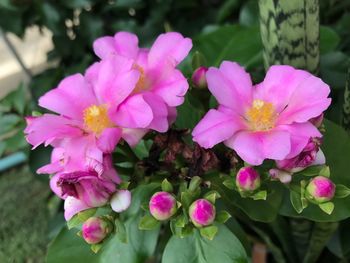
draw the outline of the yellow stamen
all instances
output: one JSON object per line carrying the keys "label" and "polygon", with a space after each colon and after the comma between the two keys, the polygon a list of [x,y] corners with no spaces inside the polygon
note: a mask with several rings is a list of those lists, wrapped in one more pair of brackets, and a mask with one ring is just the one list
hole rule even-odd
{"label": "yellow stamen", "polygon": [[253,101],[253,103],[252,107],[248,110],[247,109],[246,115],[247,119],[252,130],[257,131],[264,131],[269,130],[273,128],[275,123],[276,115],[275,109],[272,103],[266,102],[262,100],[257,99]]}
{"label": "yellow stamen", "polygon": [[94,105],[89,107],[84,110],[84,122],[85,126],[89,131],[93,132],[97,135],[100,135],[106,128],[113,127],[113,123],[109,119],[107,111],[107,107],[104,105],[96,106],[98,105]]}
{"label": "yellow stamen", "polygon": [[145,74],[144,69],[140,66],[138,64],[134,64],[133,67],[133,68],[138,70],[140,72],[140,76],[138,81],[133,92],[134,93],[138,93],[143,91],[147,89]]}

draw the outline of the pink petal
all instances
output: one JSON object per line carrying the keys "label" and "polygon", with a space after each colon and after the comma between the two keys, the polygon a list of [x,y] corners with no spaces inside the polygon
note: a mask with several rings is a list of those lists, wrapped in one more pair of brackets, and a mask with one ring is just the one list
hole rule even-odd
{"label": "pink petal", "polygon": [[98,138],[97,141],[97,145],[100,150],[105,153],[109,153],[113,152],[115,147],[119,141],[121,137],[122,132],[120,128],[106,128]]}
{"label": "pink petal", "polygon": [[331,98],[327,98],[330,92],[330,87],[320,79],[314,76],[310,75],[309,77],[300,83],[291,96],[289,100],[287,108],[283,111],[281,113],[277,121],[280,124],[287,124],[295,122],[305,122],[312,118],[316,117],[322,114],[329,106],[331,102]]}
{"label": "pink petal", "polygon": [[101,179],[114,182],[116,184],[120,184],[121,182],[121,180],[118,174],[113,165],[112,155],[108,154],[104,156],[103,164],[104,168],[104,172],[100,176]]}
{"label": "pink petal", "polygon": [[81,74],[76,74],[71,76],[67,77],[61,81],[58,87],[48,92],[42,96],[39,100],[39,104],[40,106],[55,112],[72,118],[76,120],[83,120],[83,111],[90,106],[96,103],[96,98],[93,91],[91,86],[87,84],[86,80],[84,78]]}
{"label": "pink petal", "polygon": [[162,34],[156,39],[149,52],[148,61],[150,65],[155,65],[160,64],[170,59],[175,66],[181,62],[188,54],[192,47],[192,41],[188,38],[184,38],[181,34],[174,32]]}
{"label": "pink petal", "polygon": [[165,132],[167,131],[169,126],[168,119],[168,111],[167,106],[161,98],[155,94],[149,93],[151,92],[147,92],[143,94],[144,101],[145,100],[151,108],[153,113],[153,119],[151,123],[149,124],[148,128],[155,130],[159,132]]}
{"label": "pink petal", "polygon": [[306,79],[312,75],[306,71],[302,70],[298,70],[290,66],[284,65],[276,65],[270,67],[267,73],[263,82],[256,86],[255,95],[255,99],[260,99],[272,103],[276,109],[277,112],[281,112],[288,104],[291,96],[300,84]]}
{"label": "pink petal", "polygon": [[65,209],[64,216],[66,221],[68,221],[76,214],[84,210],[91,208],[92,207],[90,207],[78,199],[70,196],[68,197],[67,197],[64,203],[64,211]]}
{"label": "pink petal", "polygon": [[40,168],[36,171],[39,174],[53,174],[62,171],[64,167],[65,157],[65,153],[63,148],[54,148],[51,155],[51,160],[50,164],[48,164]]}
{"label": "pink petal", "polygon": [[211,148],[217,144],[226,140],[233,136],[235,132],[240,129],[244,128],[244,124],[239,116],[233,114],[229,114],[221,112],[217,110],[209,110],[209,111],[197,125],[192,132],[193,140],[203,147],[206,148]]}
{"label": "pink petal", "polygon": [[94,53],[100,58],[103,59],[108,57],[111,55],[116,54],[116,52],[114,38],[109,36],[104,36],[106,37],[102,37],[95,40],[93,44]]}
{"label": "pink petal", "polygon": [[122,138],[132,147],[138,144],[139,142],[142,138],[148,131],[148,129],[135,129],[123,128],[122,131]]}
{"label": "pink petal", "polygon": [[138,39],[136,35],[131,33],[125,32],[119,32],[114,35],[115,46],[116,53],[122,56],[134,59],[137,57],[139,50],[138,43]]}
{"label": "pink petal", "polygon": [[30,123],[24,131],[27,135],[26,138],[29,143],[33,145],[33,149],[34,148],[43,143],[46,145],[50,144],[53,140],[79,136],[82,134],[82,130],[76,127],[76,123],[69,119],[64,117],[51,114],[46,114],[35,118]]}
{"label": "pink petal", "polygon": [[98,73],[90,73],[91,76],[95,75],[98,78],[93,82],[95,83],[94,88],[95,93],[101,104],[108,103],[114,108],[116,107],[128,97],[134,89],[139,79],[140,74],[138,70],[132,69],[133,61],[129,59],[118,56],[112,56],[100,62],[98,69]]}
{"label": "pink petal", "polygon": [[168,107],[168,121],[169,125],[173,124],[175,122],[177,115],[177,111],[176,107]]}
{"label": "pink petal", "polygon": [[59,197],[62,199],[64,199],[61,188],[57,186],[57,181],[59,180],[60,176],[60,174],[57,174],[53,176],[50,180],[50,187],[53,192]]}
{"label": "pink petal", "polygon": [[252,165],[261,165],[265,159],[282,160],[287,156],[291,149],[290,136],[288,132],[286,131],[271,130],[266,132],[259,132],[243,131],[239,132],[232,138],[226,141],[225,144],[236,151],[239,156],[246,162]]}
{"label": "pink petal", "polygon": [[163,68],[164,70],[168,70],[168,72],[157,72],[151,73],[158,76],[160,74],[164,74],[161,80],[155,86],[152,91],[163,99],[167,105],[172,107],[181,105],[184,101],[184,97],[189,87],[188,83],[186,79],[182,74],[181,71],[173,69]]}
{"label": "pink petal", "polygon": [[128,209],[131,203],[131,192],[127,190],[118,190],[112,197],[110,201],[113,212],[114,211],[118,213],[122,212]]}
{"label": "pink petal", "polygon": [[137,94],[130,97],[124,102],[120,105],[116,112],[111,115],[112,120],[119,126],[129,128],[146,128],[151,122],[153,118],[153,113],[151,108],[148,104],[144,99],[142,94]]}
{"label": "pink petal", "polygon": [[305,147],[309,141],[311,137],[322,137],[322,135],[319,131],[315,126],[308,122],[304,123],[295,123],[288,125],[281,125],[277,127],[279,128],[277,129],[286,131],[290,133],[291,146],[291,150],[290,153],[286,156],[286,160],[294,157],[300,153]]}
{"label": "pink petal", "polygon": [[241,115],[243,115],[252,102],[252,83],[249,75],[245,71],[245,70],[236,63],[224,61],[221,65],[219,69],[211,67],[207,72],[206,76],[208,84],[208,88],[213,95],[217,99],[218,103],[232,109]]}

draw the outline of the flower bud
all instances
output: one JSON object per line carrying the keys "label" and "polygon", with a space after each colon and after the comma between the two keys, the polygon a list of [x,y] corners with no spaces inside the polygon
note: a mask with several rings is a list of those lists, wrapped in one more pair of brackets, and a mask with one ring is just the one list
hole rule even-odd
{"label": "flower bud", "polygon": [[194,85],[195,86],[199,88],[205,88],[207,87],[206,74],[207,70],[208,72],[208,68],[201,66],[202,67],[198,67],[193,73],[192,77],[192,81]]}
{"label": "flower bud", "polygon": [[128,209],[131,203],[131,192],[127,190],[118,190],[116,193],[115,192],[111,198],[110,203],[113,211],[120,213]]}
{"label": "flower bud", "polygon": [[106,238],[108,234],[112,231],[112,227],[110,222],[104,219],[97,217],[92,217],[85,221],[82,227],[82,235],[85,241],[89,244],[95,244],[99,243]]}
{"label": "flower bud", "polygon": [[279,161],[275,161],[278,168],[282,170],[287,171],[294,173],[303,170],[308,167],[314,165],[320,165],[325,163],[325,158],[323,152],[320,150],[321,140],[320,138],[310,138],[309,142],[308,143],[304,148],[301,153],[296,156],[292,158]]}
{"label": "flower bud", "polygon": [[173,216],[177,211],[177,202],[174,196],[171,194],[167,192],[156,192],[151,198],[149,204],[149,208],[150,212],[154,218],[161,221],[166,220]]}
{"label": "flower bud", "polygon": [[249,167],[244,167],[239,170],[236,177],[236,185],[239,190],[243,192],[250,192],[254,191],[260,187],[261,183],[261,181],[259,173],[252,167],[247,166]]}
{"label": "flower bud", "polygon": [[207,226],[213,223],[215,218],[216,212],[215,206],[207,200],[205,199],[198,199],[192,203],[189,209],[189,213],[191,220],[196,227],[198,227]]}
{"label": "flower bud", "polygon": [[322,114],[309,120],[309,122],[313,124],[314,126],[318,128],[322,125],[324,117],[324,116],[323,112]]}
{"label": "flower bud", "polygon": [[306,192],[308,199],[315,201],[318,203],[323,203],[329,201],[334,197],[335,193],[335,185],[329,178],[321,176],[317,176],[310,181],[306,188]]}

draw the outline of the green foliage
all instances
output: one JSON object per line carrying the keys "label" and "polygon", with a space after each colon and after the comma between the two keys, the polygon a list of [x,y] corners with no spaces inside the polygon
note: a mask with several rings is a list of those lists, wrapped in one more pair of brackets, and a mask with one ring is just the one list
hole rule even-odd
{"label": "green foliage", "polygon": [[219,227],[218,232],[214,239],[210,241],[206,238],[201,237],[201,236],[197,230],[191,235],[182,239],[175,236],[171,237],[165,249],[162,260],[162,263],[208,263],[215,262],[228,263],[235,262],[239,263],[248,262],[247,256],[241,244],[232,232],[230,232],[228,228],[223,225]]}

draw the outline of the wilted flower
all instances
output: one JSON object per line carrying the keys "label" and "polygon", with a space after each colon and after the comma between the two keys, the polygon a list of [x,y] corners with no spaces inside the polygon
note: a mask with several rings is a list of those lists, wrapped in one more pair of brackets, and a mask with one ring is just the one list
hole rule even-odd
{"label": "wilted flower", "polygon": [[307,198],[317,202],[318,203],[323,203],[329,201],[334,197],[335,193],[335,185],[329,178],[321,176],[317,176],[310,181],[306,188],[306,196]]}
{"label": "wilted flower", "polygon": [[251,192],[256,190],[260,187],[261,181],[259,173],[252,167],[242,167],[238,172],[236,178],[236,185],[239,190],[243,192]]}
{"label": "wilted flower", "polygon": [[193,130],[193,140],[199,143],[203,148],[210,148],[222,141],[229,147],[235,150],[242,159],[252,165],[260,165],[265,159],[282,160],[295,157],[305,148],[310,138],[322,136],[316,127],[309,122],[310,119],[319,116],[330,104],[331,100],[328,96],[330,92],[329,86],[320,79],[303,70],[297,70],[290,66],[279,65],[270,67],[263,82],[254,86],[249,75],[236,63],[224,61],[219,69],[210,67],[206,75],[208,84],[208,88],[220,104],[217,110],[210,110]]}
{"label": "wilted flower", "polygon": [[199,67],[193,72],[192,77],[192,81],[195,87],[201,88],[205,88],[207,87],[206,74],[207,70],[208,72],[208,68],[206,67],[200,66],[202,67]]}
{"label": "wilted flower", "polygon": [[325,164],[325,157],[323,153],[320,149],[319,147],[321,143],[320,138],[310,138],[309,142],[308,143],[302,151],[301,153],[294,157],[290,159],[280,160],[281,161],[276,161],[277,167],[282,170],[291,172],[292,173],[298,172],[310,166],[314,165],[318,165]]}
{"label": "wilted flower", "polygon": [[74,215],[79,212],[86,209],[105,205],[109,200],[111,196],[116,190],[116,185],[120,183],[120,179],[112,165],[112,160],[110,156],[105,156],[103,162],[104,166],[102,169],[103,171],[100,175],[98,172],[87,167],[85,169],[73,171],[67,171],[63,170],[54,175],[51,179],[50,182],[51,189],[61,198],[65,200],[65,217],[67,221]]}
{"label": "wilted flower", "polygon": [[[180,33],[172,32],[161,34],[155,41],[150,49],[143,48],[139,48],[137,36],[131,33],[125,32],[117,32],[114,37],[108,36],[102,37],[96,40],[93,45],[96,55],[102,59],[102,63],[113,64],[116,57],[121,56],[130,59],[134,69],[138,71],[139,77],[135,88],[126,94],[129,97],[122,109],[118,109],[113,115],[115,120],[122,120],[124,125],[130,127],[137,120],[138,124],[142,124],[142,128],[148,128],[163,132],[167,131],[170,123],[175,119],[176,113],[175,107],[181,105],[184,100],[184,96],[188,89],[188,84],[186,79],[181,72],[175,68],[188,54],[192,46],[192,41],[188,38],[184,38]],[[113,83],[113,71],[102,70],[102,74],[109,83]],[[128,114],[130,118],[125,118]]]}
{"label": "wilted flower", "polygon": [[171,194],[167,192],[156,192],[151,198],[149,204],[149,208],[150,212],[155,219],[160,220],[166,220],[173,216],[176,213],[177,209],[177,202],[174,196]]}
{"label": "wilted flower", "polygon": [[216,210],[214,205],[207,200],[205,199],[198,199],[192,203],[189,209],[189,214],[192,222],[196,227],[200,227],[207,226],[213,223],[215,219],[216,214]]}
{"label": "wilted flower", "polygon": [[86,221],[85,221],[82,227],[82,235],[85,241],[89,244],[95,244],[99,243],[105,239],[112,230],[112,226],[110,222],[108,220],[98,217],[91,217]]}

